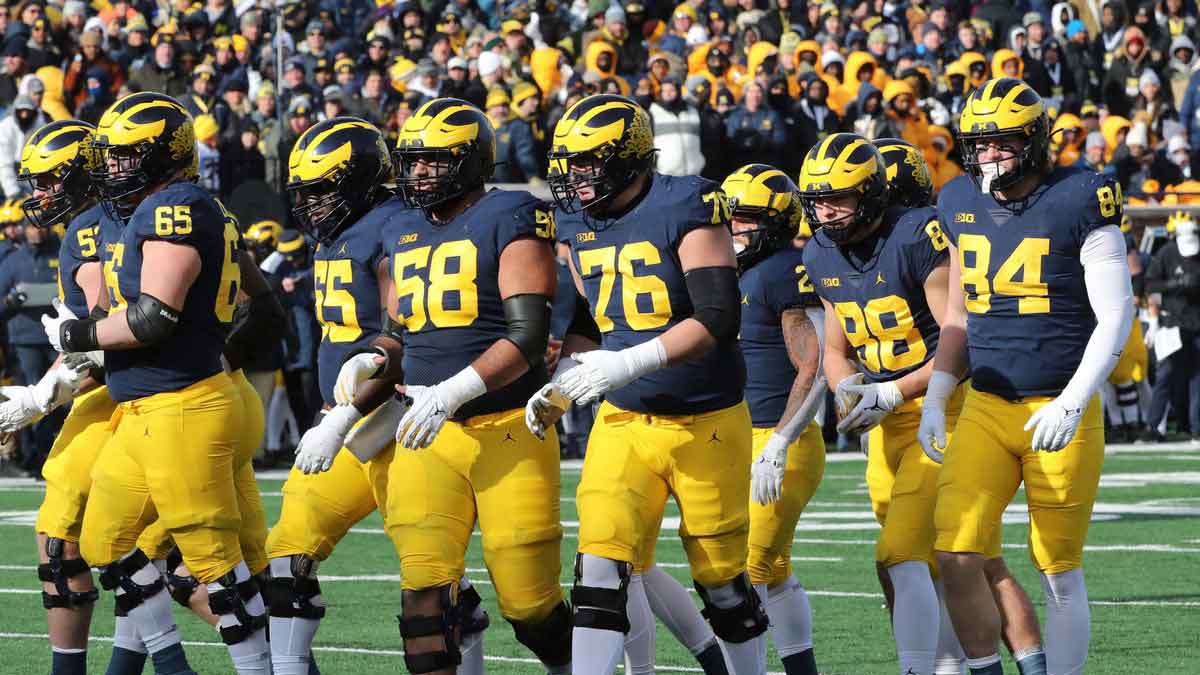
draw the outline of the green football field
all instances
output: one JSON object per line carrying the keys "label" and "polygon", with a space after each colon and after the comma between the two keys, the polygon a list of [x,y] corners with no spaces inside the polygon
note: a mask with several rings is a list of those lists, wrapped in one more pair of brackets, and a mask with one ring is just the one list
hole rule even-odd
{"label": "green football field", "polygon": [[[1087,546],[1086,571],[1092,610],[1092,646],[1087,672],[1093,675],[1193,674],[1200,642],[1200,449],[1177,445],[1111,447],[1109,451]],[[801,520],[792,554],[795,572],[810,594],[814,614],[816,655],[822,673],[890,675],[897,672],[888,620],[876,582],[872,560],[875,526],[863,481],[865,462],[861,456],[831,455],[822,486]],[[324,673],[404,673],[395,618],[399,605],[398,563],[376,514],[354,528],[320,572],[329,611],[316,640],[316,655]],[[42,488],[28,479],[4,479],[0,481],[0,640],[0,673],[48,673],[49,653],[36,573],[32,525]],[[498,615],[476,540],[469,553],[468,568],[486,602],[493,621],[485,639],[489,672],[536,673],[540,670]],[[201,673],[232,672],[223,646],[211,628],[176,608],[192,665]],[[1043,612],[1041,585],[1027,557],[1023,496],[1005,516],[1005,552],[1012,568]],[[562,551],[562,583],[570,584],[577,526],[573,497],[580,470],[575,464],[564,467],[562,516],[566,534]],[[97,607],[88,672],[104,673],[113,628],[111,596],[104,594]],[[659,564],[690,586],[685,559],[674,530],[679,512],[670,505],[658,551]],[[661,627],[658,635],[659,672],[700,672],[690,655]],[[273,472],[260,480],[270,522],[278,516],[282,473]],[[772,654],[772,670],[782,670]],[[1006,672],[1017,672],[1009,661]]]}

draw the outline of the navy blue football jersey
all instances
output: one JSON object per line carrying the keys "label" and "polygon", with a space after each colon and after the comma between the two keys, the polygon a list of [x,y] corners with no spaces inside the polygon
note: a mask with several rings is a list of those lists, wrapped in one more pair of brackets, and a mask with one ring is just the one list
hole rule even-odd
{"label": "navy blue football jersey", "polygon": [[314,255],[313,268],[316,316],[321,328],[321,338],[317,353],[319,386],[324,403],[334,405],[333,389],[342,364],[351,352],[366,347],[382,331],[382,311],[377,274],[379,264],[386,257],[382,236],[385,224],[407,207],[400,198],[392,198],[380,204],[339,234],[332,243],[319,245]]}
{"label": "navy blue football jersey", "polygon": [[99,240],[100,228],[100,221],[105,218],[103,208],[98,204],[83,211],[69,223],[60,247],[58,273],[59,295],[64,304],[77,316],[84,317],[90,313],[85,294],[77,282],[75,276],[81,266],[87,263],[99,263],[101,255]]}
{"label": "navy blue football jersey", "polygon": [[754,427],[775,427],[783,415],[788,397],[797,374],[786,349],[781,323],[782,314],[789,309],[821,306],[803,263],[803,252],[790,246],[775,253],[742,273],[739,280],[742,302],[739,340],[747,371],[745,395]]}
{"label": "navy blue football jersey", "polygon": [[[522,238],[544,239],[549,246],[554,240],[553,214],[548,205],[527,192],[492,190],[462,213],[447,222],[432,223],[420,209],[408,209],[393,216],[385,233],[385,244],[398,297],[397,315],[403,327],[405,384],[434,385],[458,373],[509,332],[498,282],[500,255],[510,242]],[[545,366],[540,362],[509,385],[487,393],[463,405],[455,414],[456,420],[524,407],[529,397],[548,381]]]}
{"label": "navy blue football jersey", "polygon": [[201,258],[200,274],[188,290],[176,329],[169,337],[154,345],[132,349],[106,351],[107,382],[112,396],[118,402],[132,400],[163,392],[176,391],[215,374],[222,369],[220,360],[229,324],[233,319],[240,279],[237,255],[240,236],[234,218],[202,188],[191,182],[181,181],[172,184],[146,198],[136,209],[113,246],[105,250],[104,275],[110,298],[110,312],[125,309],[139,298],[143,256],[142,247],[146,241],[164,241],[193,247]]}
{"label": "navy blue football jersey", "polygon": [[[615,351],[654,339],[694,313],[677,249],[684,236],[693,229],[711,225],[729,225],[728,205],[717,183],[695,176],[676,177],[651,173],[652,186],[635,207],[619,218],[597,221],[583,213],[556,213],[561,237],[570,243],[572,263],[582,279],[585,295],[602,335],[602,348]],[[668,366],[606,394],[607,401],[625,410],[662,415],[691,415],[730,407],[742,401],[746,377],[745,364],[736,340],[728,339],[700,358]]]}
{"label": "navy blue football jersey", "polygon": [[933,207],[911,209],[893,208],[887,211],[877,232],[853,247],[839,248],[819,229],[804,249],[804,262],[816,293],[831,306],[850,345],[856,350],[859,369],[870,382],[892,381],[918,369],[935,355],[940,329],[925,299],[924,284],[931,271],[948,259],[948,241],[939,226]]}
{"label": "navy blue football jersey", "polygon": [[958,249],[962,288],[969,317],[967,328],[972,387],[1011,400],[1034,396],[1057,396],[1075,372],[1096,322],[1087,296],[1079,249],[1093,230],[1109,225],[1119,226],[1122,218],[1122,194],[1115,178],[1076,168],[1057,168],[1018,206],[999,203],[991,194],[983,194],[966,175],[947,183],[939,196],[937,210],[943,228]]}

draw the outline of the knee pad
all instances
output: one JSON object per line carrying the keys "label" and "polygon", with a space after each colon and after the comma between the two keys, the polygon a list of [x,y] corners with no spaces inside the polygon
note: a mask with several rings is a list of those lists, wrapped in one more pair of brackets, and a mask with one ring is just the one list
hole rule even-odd
{"label": "knee pad", "polygon": [[119,616],[127,616],[130,611],[143,603],[149,598],[164,590],[165,586],[161,576],[151,583],[144,585],[137,583],[133,578],[134,574],[150,564],[149,558],[139,549],[135,549],[133,553],[123,559],[101,568],[99,578],[102,587],[106,590],[122,589],[125,593],[115,596],[114,615]]}
{"label": "knee pad", "polygon": [[180,605],[186,608],[190,608],[190,599],[200,584],[193,576],[183,576],[175,574],[175,570],[183,563],[182,553],[176,546],[167,554],[165,575],[167,580],[167,587],[173,599]]}
{"label": "knee pad", "polygon": [[265,588],[265,596],[270,616],[278,618],[301,618],[319,620],[324,617],[326,609],[323,604],[314,604],[314,600],[322,594],[319,582],[315,575],[317,561],[307,555],[300,554],[290,556],[289,565],[292,577],[271,577]]}
{"label": "knee pad", "polygon": [[626,562],[608,561],[615,565],[620,579],[618,589],[583,586],[583,554],[577,554],[575,568],[575,583],[571,593],[571,603],[573,607],[573,625],[577,627],[590,628],[628,633],[630,626],[627,614],[627,603],[628,587],[632,571],[632,565]]}
{"label": "knee pad", "polygon": [[407,601],[411,594],[437,594],[440,613],[433,615],[410,614],[403,608],[401,615],[397,616],[401,636],[405,639],[442,636],[445,647],[440,651],[411,653],[406,645],[404,657],[405,663],[410,673],[417,674],[432,672],[458,666],[461,662],[461,654],[455,632],[459,619],[459,610],[456,603],[457,584],[415,591],[404,591],[403,598]]}
{"label": "knee pad", "polygon": [[490,626],[490,620],[485,610],[480,618],[475,616],[475,611],[482,604],[482,600],[476,589],[473,586],[464,590],[459,595],[458,608],[460,631],[463,636],[482,632]]}
{"label": "knee pad", "polygon": [[533,652],[543,664],[553,667],[565,665],[571,661],[572,618],[570,609],[565,602],[560,602],[547,617],[539,622],[510,621],[517,640]]}
{"label": "knee pad", "polygon": [[744,572],[729,582],[738,598],[737,604],[723,608],[716,605],[711,596],[711,590],[697,583],[693,584],[705,605],[701,613],[707,619],[716,635],[724,641],[734,643],[742,643],[761,635],[767,630],[769,622],[758,595],[751,586]]}
{"label": "knee pad", "polygon": [[49,536],[46,543],[46,551],[49,561],[39,565],[37,570],[39,579],[44,582],[54,583],[56,594],[42,592],[44,609],[63,608],[70,609],[79,606],[92,604],[98,599],[98,592],[94,589],[89,591],[77,592],[71,590],[67,582],[70,578],[90,572],[90,568],[86,562],[80,558],[70,559],[63,558],[66,540]]}
{"label": "knee pad", "polygon": [[266,614],[252,615],[246,607],[246,602],[254,598],[259,592],[257,581],[252,577],[240,583],[236,581],[235,573],[231,570],[216,581],[224,588],[214,591],[209,589],[208,600],[210,610],[217,616],[232,614],[238,621],[238,625],[220,627],[219,632],[225,645],[233,645],[246,641],[256,630],[267,628],[268,620]]}

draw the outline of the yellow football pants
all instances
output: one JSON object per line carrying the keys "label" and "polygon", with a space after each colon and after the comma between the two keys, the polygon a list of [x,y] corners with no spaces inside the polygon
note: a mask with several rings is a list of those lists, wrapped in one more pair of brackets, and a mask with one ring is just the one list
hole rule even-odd
{"label": "yellow football pants", "polygon": [[[791,552],[796,526],[803,510],[816,491],[825,470],[825,446],[820,425],[813,421],[798,439],[789,446],[780,500],[765,506],[752,501],[749,504],[749,541],[747,568],[752,584],[764,584],[773,588],[791,577]],[[752,459],[758,455],[773,432],[773,428],[753,428],[752,433],[753,448]]]}
{"label": "yellow football pants", "polygon": [[239,539],[241,523],[234,477],[238,441],[236,426],[242,422],[241,397],[229,376],[222,372],[175,392],[167,392],[119,404],[110,424],[111,436],[93,470],[93,485],[84,517],[80,541],[81,556],[95,566],[106,566],[133,550],[142,531],[158,517],[181,551],[186,564],[200,583],[213,581],[233,569],[243,559]]}
{"label": "yellow football pants", "polygon": [[[244,416],[236,428],[238,434],[235,459],[235,479],[241,525],[239,536],[243,557],[251,573],[257,574],[267,567],[266,545],[267,527],[261,497],[255,477],[252,459],[261,441],[265,423],[262,403],[242,370],[230,374],[240,398],[239,412]],[[138,539],[137,546],[152,559],[165,559],[175,544],[159,519],[146,528]]]}
{"label": "yellow football pants", "polygon": [[[934,574],[938,573],[933,552],[935,539],[934,514],[938,496],[938,477],[942,467],[926,456],[917,437],[923,397],[918,397],[899,406],[868,434],[868,460],[866,479],[873,510],[881,528],[876,545],[875,560],[886,567],[908,561],[926,561]],[[966,392],[966,386],[960,386],[946,405],[946,421],[948,440],[956,433],[956,425]],[[997,531],[984,552],[989,559],[1000,556],[1000,532]]]}
{"label": "yellow football pants", "polygon": [[1146,378],[1148,371],[1148,351],[1144,341],[1144,337],[1140,321],[1135,318],[1129,335],[1120,355],[1118,362],[1109,376],[1108,381],[1114,384],[1123,384],[1130,381],[1141,382]]}
{"label": "yellow football pants", "polygon": [[79,541],[84,512],[92,485],[92,469],[109,436],[109,422],[117,405],[109,396],[107,388],[102,386],[79,396],[75,399],[43,467],[46,489],[44,498],[38,512],[36,527],[38,532],[48,536],[75,542]]}
{"label": "yellow football pants", "polygon": [[1001,528],[1001,518],[1020,484],[1024,483],[1030,518],[1029,552],[1036,568],[1049,575],[1080,568],[1083,548],[1098,487],[1104,457],[1103,416],[1098,395],[1088,405],[1073,440],[1059,452],[1033,452],[1030,447],[1032,432],[1022,430],[1032,414],[1052,400],[1049,396],[1013,402],[971,389],[968,394],[953,437],[949,442],[938,484],[938,499],[935,517],[937,535],[935,547],[938,551],[980,553]]}
{"label": "yellow football pants", "polygon": [[694,580],[707,587],[724,585],[746,569],[749,526],[749,479],[752,448],[749,414],[744,402],[723,410],[691,416],[654,416],[623,410],[606,402],[600,406],[589,440],[576,500],[580,519],[578,552],[632,563],[639,573],[652,563],[652,545],[660,526],[668,493],[674,496],[681,512],[680,533]]}
{"label": "yellow football pants", "polygon": [[389,470],[386,528],[400,556],[404,590],[419,590],[455,584],[465,573],[465,555],[476,520],[482,533],[483,555],[495,588],[501,614],[510,621],[542,621],[563,599],[559,583],[561,542],[559,452],[556,434],[550,429],[545,440],[538,440],[525,428],[523,408],[445,423],[430,447],[415,451],[397,449]]}
{"label": "yellow football pants", "polygon": [[267,537],[266,549],[269,558],[303,555],[324,561],[350,529],[382,504],[386,504],[389,467],[393,456],[394,442],[389,444],[367,463],[362,463],[348,450],[343,448],[336,455],[329,471],[306,475],[293,467],[282,489],[283,499],[279,521],[272,527]]}

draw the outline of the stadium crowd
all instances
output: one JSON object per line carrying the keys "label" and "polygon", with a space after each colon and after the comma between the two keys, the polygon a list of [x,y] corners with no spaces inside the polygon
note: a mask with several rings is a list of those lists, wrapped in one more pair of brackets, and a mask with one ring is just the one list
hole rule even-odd
{"label": "stadium crowd", "polygon": [[[0,186],[4,194],[0,271],[5,376],[15,383],[34,383],[55,358],[39,322],[53,293],[58,240],[26,222],[20,204],[30,188],[16,179],[23,142],[48,121],[75,118],[94,123],[111,102],[139,90],[164,92],[179,99],[194,117],[201,184],[242,216],[246,241],[291,317],[288,339],[246,365],[252,382],[268,407],[268,431],[261,458],[268,465],[287,456],[319,406],[313,374],[321,335],[314,299],[311,243],[291,227],[282,196],[289,152],[302,132],[323,119],[352,114],[378,125],[393,141],[405,119],[424,102],[443,95],[463,98],[483,110],[496,130],[498,166],[493,181],[544,186],[548,136],[567,107],[591,93],[620,93],[647,109],[653,122],[658,172],[674,175],[699,174],[719,181],[748,161],[773,164],[794,177],[807,150],[829,133],[849,130],[871,138],[901,137],[923,150],[936,190],[960,172],[953,125],[969,90],[994,76],[1021,77],[1045,99],[1053,114],[1052,154],[1059,165],[1079,165],[1116,176],[1130,205],[1200,204],[1200,37],[1195,0],[1075,0],[894,1],[690,0],[677,5],[653,0],[533,0],[301,1],[163,0],[23,0],[0,6]],[[1143,224],[1126,229],[1142,322],[1131,338],[1106,400],[1111,433],[1116,440],[1164,440],[1168,430],[1200,437],[1200,246],[1196,216],[1180,211],[1167,219],[1167,236],[1143,245]],[[63,417],[60,411],[6,444],[5,471],[37,474]],[[589,421],[574,412],[562,437],[564,455],[581,454]],[[553,336],[561,337],[572,308],[564,301]],[[560,287],[570,296],[570,278],[562,265]],[[857,439],[839,438],[839,448],[857,445]]]}

